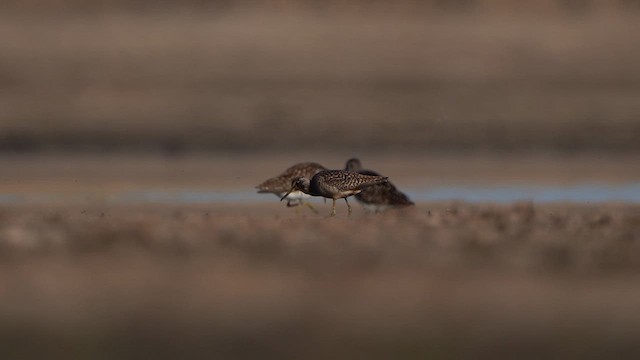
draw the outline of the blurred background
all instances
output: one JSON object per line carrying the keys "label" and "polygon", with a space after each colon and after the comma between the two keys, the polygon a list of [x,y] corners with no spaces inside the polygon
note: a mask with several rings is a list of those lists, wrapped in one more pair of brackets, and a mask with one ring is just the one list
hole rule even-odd
{"label": "blurred background", "polygon": [[629,0],[549,0],[533,1],[479,0],[371,1],[349,0],[179,1],[110,0],[92,1],[70,0],[39,1],[18,0],[0,3],[0,152],[115,152],[158,153],[299,151],[394,152],[598,152],[603,153],[638,152],[640,143],[640,4]]}

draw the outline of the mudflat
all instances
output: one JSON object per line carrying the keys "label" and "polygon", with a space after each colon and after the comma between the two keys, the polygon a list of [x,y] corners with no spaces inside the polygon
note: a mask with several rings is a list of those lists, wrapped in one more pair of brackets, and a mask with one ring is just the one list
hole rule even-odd
{"label": "mudflat", "polygon": [[6,356],[36,357],[55,356],[139,358],[142,354],[163,358],[179,357],[272,358],[293,357],[326,358],[453,357],[470,358],[523,357],[540,358],[598,358],[601,354],[630,359],[640,354],[636,336],[640,328],[637,306],[640,300],[640,206],[620,204],[511,204],[419,203],[412,209],[368,216],[358,211],[349,219],[340,207],[336,219],[286,208],[274,198],[274,204],[148,205],[108,206],[99,204],[0,207],[0,334],[7,341],[1,352]]}
{"label": "mudflat", "polygon": [[85,192],[102,193],[131,189],[171,189],[180,188],[226,190],[250,190],[261,181],[279,174],[294,163],[314,161],[332,169],[343,168],[347,159],[355,156],[360,158],[364,167],[384,174],[400,187],[425,187],[450,184],[495,185],[541,184],[546,185],[593,183],[617,184],[634,183],[640,178],[640,164],[635,153],[618,154],[614,153],[570,154],[547,153],[514,155],[501,153],[464,153],[458,154],[419,152],[368,152],[362,151],[340,152],[243,152],[192,153],[182,156],[166,156],[159,154],[134,153],[80,154],[67,153],[3,154],[0,158],[0,167],[7,170],[0,172],[0,194],[44,192]]}

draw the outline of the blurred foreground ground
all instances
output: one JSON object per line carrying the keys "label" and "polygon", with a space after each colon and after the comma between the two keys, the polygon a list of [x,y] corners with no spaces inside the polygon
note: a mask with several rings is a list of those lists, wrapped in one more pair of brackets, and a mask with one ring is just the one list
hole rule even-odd
{"label": "blurred foreground ground", "polygon": [[637,307],[640,302],[640,207],[636,205],[534,205],[526,203],[507,205],[421,204],[409,211],[373,216],[328,219],[305,213],[296,216],[293,211],[274,214],[275,205],[76,207],[0,207],[0,334],[3,358],[204,358],[410,358],[541,359],[636,358],[640,353],[637,337],[640,327]]}

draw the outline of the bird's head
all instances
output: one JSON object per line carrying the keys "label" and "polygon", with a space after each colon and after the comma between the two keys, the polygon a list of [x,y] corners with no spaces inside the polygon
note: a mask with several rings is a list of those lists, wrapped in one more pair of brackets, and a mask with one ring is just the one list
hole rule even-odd
{"label": "bird's head", "polygon": [[352,158],[347,161],[345,166],[345,170],[350,171],[356,172],[362,169],[361,163],[359,159],[357,158]]}
{"label": "bird's head", "polygon": [[283,197],[282,195],[281,201],[285,199],[288,195],[295,191],[301,191],[308,194],[310,181],[307,179],[303,177],[297,177],[292,180],[291,184],[291,188]]}

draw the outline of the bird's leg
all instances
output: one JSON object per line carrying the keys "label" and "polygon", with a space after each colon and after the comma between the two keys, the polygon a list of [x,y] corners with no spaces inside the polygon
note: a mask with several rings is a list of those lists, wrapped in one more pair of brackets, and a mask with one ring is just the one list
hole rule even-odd
{"label": "bird's leg", "polygon": [[308,208],[316,214],[318,214],[318,212],[310,203],[306,202],[305,202],[302,204],[308,207]]}
{"label": "bird's leg", "polygon": [[288,200],[286,205],[288,206],[286,207],[295,207],[301,204],[299,202],[298,200]]}
{"label": "bird's leg", "polygon": [[347,198],[345,197],[344,199],[347,205],[348,209],[348,216],[350,216],[352,212],[352,209],[349,203],[348,202]]}
{"label": "bird's leg", "polygon": [[335,207],[336,203],[336,199],[332,199],[333,202],[332,207],[332,211],[330,215],[331,216],[335,216],[336,214],[336,209]]}

